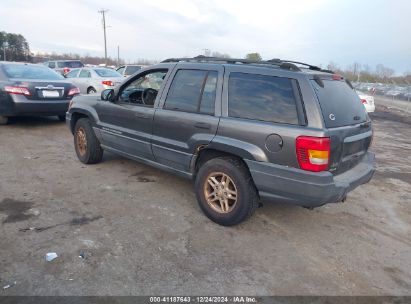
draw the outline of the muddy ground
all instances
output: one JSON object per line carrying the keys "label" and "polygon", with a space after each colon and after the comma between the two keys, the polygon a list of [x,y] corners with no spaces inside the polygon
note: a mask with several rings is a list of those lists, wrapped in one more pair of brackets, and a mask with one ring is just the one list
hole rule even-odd
{"label": "muddy ground", "polygon": [[[411,118],[399,108],[385,106],[377,101],[377,112],[373,115],[375,134],[372,150],[376,153],[378,169],[373,180],[352,192],[345,203],[327,205],[311,211],[281,203],[264,204],[251,219],[240,225],[229,228],[218,226],[204,216],[197,205],[191,182],[106,152],[103,163],[86,167],[78,161],[73,149],[72,136],[64,124],[53,118],[16,118],[7,126],[0,126],[0,295],[193,295],[197,294],[302,295],[411,295]],[[60,256],[52,262],[45,262],[44,255],[49,252],[55,252]],[[14,286],[3,290],[3,286],[15,282]]]}

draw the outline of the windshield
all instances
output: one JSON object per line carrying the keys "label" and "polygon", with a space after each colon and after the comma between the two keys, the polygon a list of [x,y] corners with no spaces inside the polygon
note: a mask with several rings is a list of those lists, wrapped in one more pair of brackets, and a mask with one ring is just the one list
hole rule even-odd
{"label": "windshield", "polygon": [[157,71],[159,72],[155,72],[142,76],[130,83],[126,90],[130,90],[141,89],[143,90],[147,88],[151,88],[157,90],[159,90],[166,74],[167,74],[167,71]]}
{"label": "windshield", "polygon": [[80,61],[65,61],[63,62],[57,62],[58,67],[61,68],[80,68],[84,66]]}
{"label": "windshield", "polygon": [[48,68],[41,65],[35,65],[13,64],[4,64],[3,69],[6,75],[10,78],[30,79],[53,80],[59,80],[64,79],[64,77],[52,70]]}
{"label": "windshield", "polygon": [[127,66],[125,73],[127,75],[131,75],[135,73],[136,72],[141,69],[141,66]]}
{"label": "windshield", "polygon": [[312,80],[312,84],[319,100],[326,127],[329,128],[345,126],[361,123],[367,121],[367,115],[364,107],[354,89],[351,89],[345,81],[327,80],[323,80],[324,87],[321,87],[316,81]]}
{"label": "windshield", "polygon": [[121,77],[123,76],[116,71],[108,69],[94,69],[95,72],[101,77]]}

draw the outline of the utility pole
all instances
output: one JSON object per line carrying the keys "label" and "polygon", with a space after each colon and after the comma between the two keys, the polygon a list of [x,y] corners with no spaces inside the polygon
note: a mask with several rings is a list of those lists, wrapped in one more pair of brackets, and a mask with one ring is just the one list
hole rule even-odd
{"label": "utility pole", "polygon": [[106,30],[105,13],[109,11],[106,9],[102,9],[99,11],[98,12],[102,14],[102,19],[104,35],[104,40],[105,56],[105,63],[107,67],[107,49],[106,34]]}
{"label": "utility pole", "polygon": [[118,45],[117,50],[117,66],[120,66],[120,48]]}

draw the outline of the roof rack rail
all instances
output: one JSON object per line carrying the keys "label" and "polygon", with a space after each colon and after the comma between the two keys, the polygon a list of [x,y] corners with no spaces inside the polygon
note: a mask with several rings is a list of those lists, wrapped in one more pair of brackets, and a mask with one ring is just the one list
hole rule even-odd
{"label": "roof rack rail", "polygon": [[291,62],[285,62],[279,59],[274,59],[266,61],[255,61],[246,59],[230,58],[211,57],[201,55],[191,58],[170,58],[163,61],[161,63],[180,62],[224,62],[230,64],[247,64],[270,65],[274,65],[284,69],[296,71],[301,71],[301,69],[297,66]]}
{"label": "roof rack rail", "polygon": [[179,62],[183,61],[188,62],[218,62],[237,63],[241,63],[246,64],[257,63],[257,61],[253,61],[245,59],[228,58],[212,57],[205,56],[201,55],[191,58],[186,57],[180,58],[170,58],[163,61],[162,60],[163,63],[170,62]]}
{"label": "roof rack rail", "polygon": [[[297,64],[301,65],[306,66],[311,70],[320,71],[322,72],[334,74],[334,72],[330,70],[326,69],[322,69],[321,67],[316,66],[301,62],[288,60],[282,60],[282,62],[293,63],[293,64]],[[271,59],[274,60],[279,60],[277,59]]]}

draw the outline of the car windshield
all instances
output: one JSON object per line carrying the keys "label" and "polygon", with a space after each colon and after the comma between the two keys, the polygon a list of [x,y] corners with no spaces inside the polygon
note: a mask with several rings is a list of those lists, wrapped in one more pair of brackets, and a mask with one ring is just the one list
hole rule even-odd
{"label": "car windshield", "polygon": [[64,79],[64,77],[52,70],[48,68],[41,65],[35,65],[13,64],[4,64],[3,69],[5,73],[9,78],[32,79],[53,80],[57,80]]}
{"label": "car windshield", "polygon": [[121,77],[123,76],[116,71],[108,69],[94,69],[95,72],[101,77]]}
{"label": "car windshield", "polygon": [[58,67],[61,68],[80,68],[84,66],[80,61],[65,61],[63,62],[57,62]]}
{"label": "car windshield", "polygon": [[136,72],[141,69],[141,66],[127,66],[125,73],[127,75],[131,75],[135,73]]}

